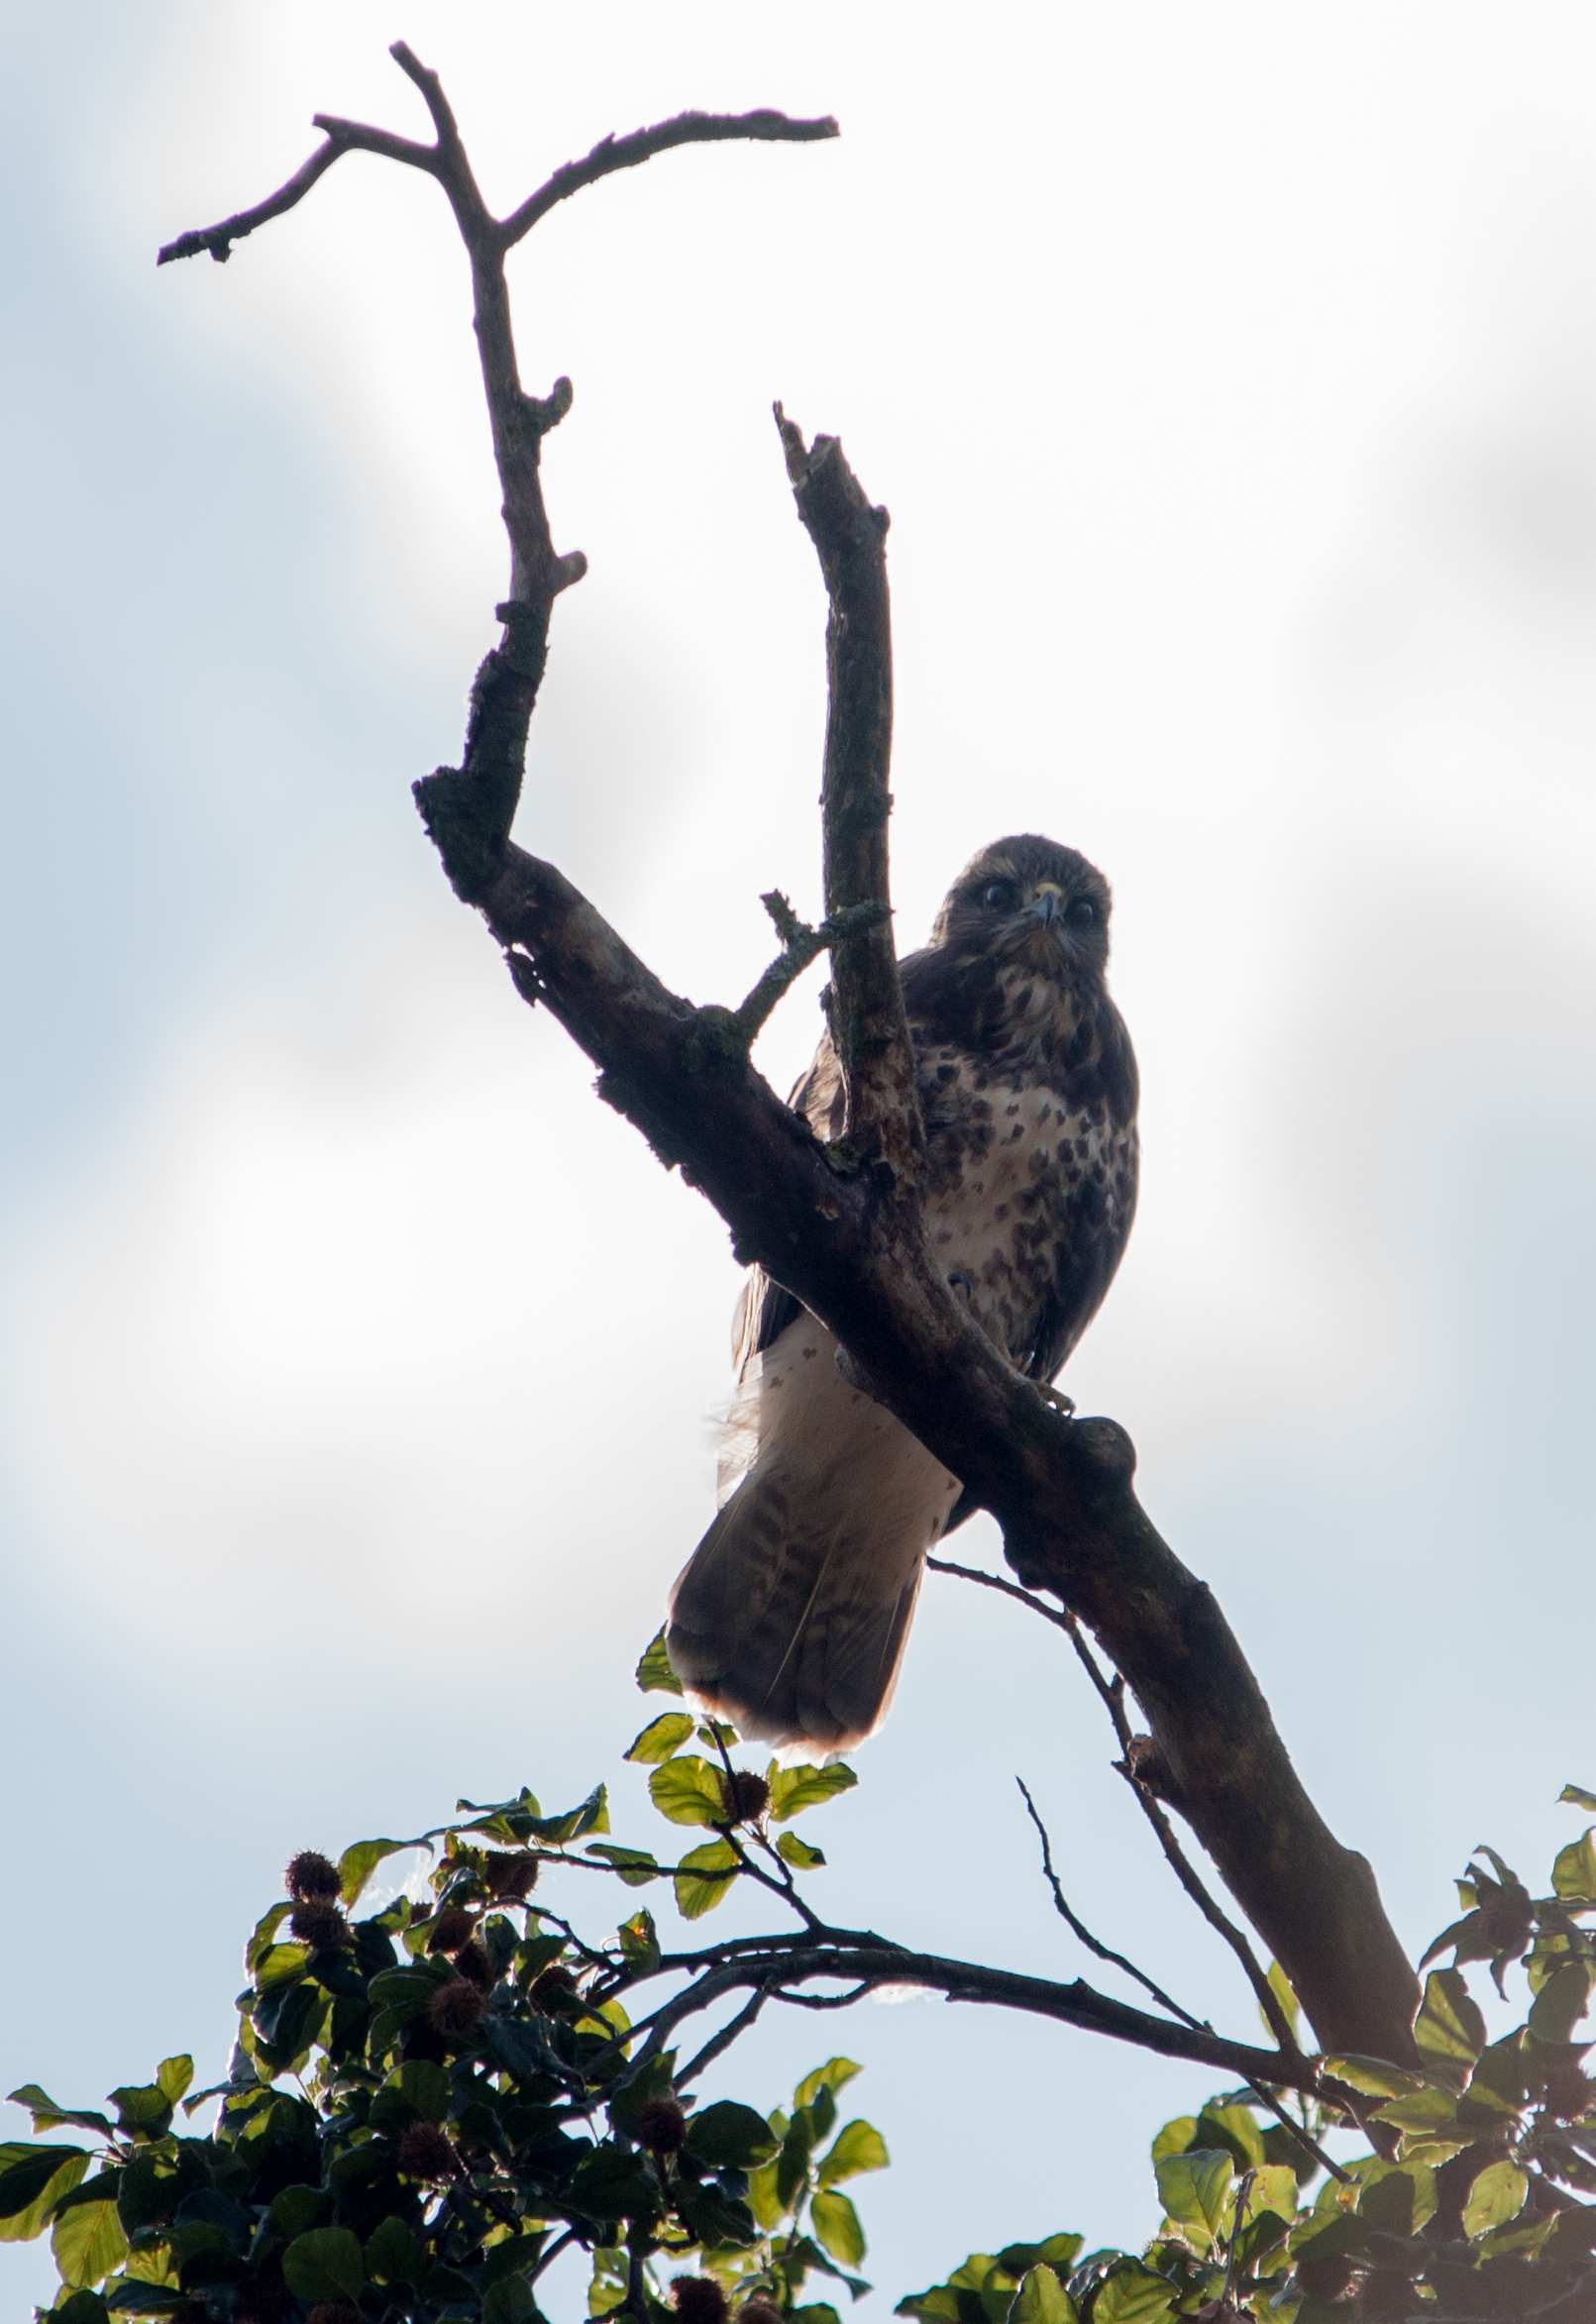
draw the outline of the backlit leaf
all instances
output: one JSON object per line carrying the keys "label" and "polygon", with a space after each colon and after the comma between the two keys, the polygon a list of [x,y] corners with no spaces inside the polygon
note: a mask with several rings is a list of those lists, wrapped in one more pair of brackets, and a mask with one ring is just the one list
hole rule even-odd
{"label": "backlit leaf", "polygon": [[810,2219],[814,2234],[824,2250],[844,2267],[857,2267],[866,2256],[866,2240],[854,2206],[849,2197],[834,2190],[822,2190],[814,2195],[810,2205]]}
{"label": "backlit leaf", "polygon": [[694,1722],[691,1714],[668,1711],[658,1716],[641,1731],[623,1755],[629,1761],[651,1765],[667,1761],[693,1733]]}
{"label": "backlit leaf", "polygon": [[768,1813],[773,1821],[782,1822],[856,1786],[858,1779],[853,1769],[838,1761],[823,1767],[805,1764],[783,1768],[773,1763],[767,1774],[771,1793]]}
{"label": "backlit leaf", "polygon": [[1472,2181],[1462,2214],[1465,2234],[1471,2239],[1480,2237],[1516,2218],[1523,2207],[1528,2191],[1528,2176],[1524,2169],[1510,2161],[1502,2160],[1487,2166]]}
{"label": "backlit leaf", "polygon": [[1212,2250],[1224,2215],[1234,2170],[1234,2160],[1228,2150],[1199,2149],[1184,2155],[1163,2157],[1154,2164],[1158,2189],[1166,2214],[1182,2230],[1195,2249],[1205,2254]]}

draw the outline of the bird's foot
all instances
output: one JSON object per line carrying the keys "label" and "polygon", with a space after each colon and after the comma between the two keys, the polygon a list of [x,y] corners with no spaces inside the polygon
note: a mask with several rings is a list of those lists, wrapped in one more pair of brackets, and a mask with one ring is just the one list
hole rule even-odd
{"label": "bird's foot", "polygon": [[1073,1419],[1077,1411],[1076,1403],[1067,1393],[1049,1384],[1039,1384],[1039,1392],[1045,1401],[1061,1414],[1065,1419]]}

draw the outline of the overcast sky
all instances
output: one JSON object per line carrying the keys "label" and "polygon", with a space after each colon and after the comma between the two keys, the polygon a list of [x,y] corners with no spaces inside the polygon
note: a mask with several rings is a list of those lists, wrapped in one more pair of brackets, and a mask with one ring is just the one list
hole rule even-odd
{"label": "overcast sky", "polygon": [[[1534,1878],[1576,1826],[1555,1791],[1592,1773],[1588,1483],[1596,1298],[1596,28],[1582,7],[1012,6],[950,15],[878,7],[383,5],[99,4],[12,12],[4,76],[7,814],[3,1645],[11,1820],[0,2070],[85,2104],[180,2048],[223,2067],[241,1944],[292,1848],[415,1830],[527,1780],[557,1806],[606,1772],[646,1713],[629,1670],[707,1516],[735,1273],[721,1226],[589,1093],[585,1062],[516,1000],[482,930],[450,897],[409,802],[413,777],[450,758],[505,572],[458,246],[434,186],[359,157],[221,267],[153,268],[158,244],[263,196],[310,151],[317,109],[422,132],[419,101],[383,53],[401,35],[444,74],[490,199],[507,208],[563,158],[687,105],[838,113],[839,144],[678,153],[563,207],[514,263],[524,373],[578,390],[547,459],[555,537],[592,569],[561,606],[518,835],[582,884],[659,972],[696,1000],[736,1001],[770,954],[762,888],[816,905],[822,601],[768,412],[840,433],[869,490],[889,505],[898,647],[896,892],[906,946],[975,845],[1028,827],[1085,849],[1116,886],[1114,982],[1143,1064],[1144,1203],[1124,1271],[1066,1383],[1135,1435],[1147,1509],[1231,1615],[1311,1790],[1340,1837],[1367,1849],[1416,1949],[1450,1916],[1450,1877],[1485,1838]],[[825,1830],[827,1906],[909,1939],[1070,1975],[1085,1965],[1050,1913],[1011,1778],[1032,1781],[1078,1910],[1204,2014],[1251,2039],[1250,1999],[1172,1890],[1116,1776],[1100,1713],[1044,1627],[958,1583],[928,1589],[891,1722]],[[926,2004],[763,2027],[728,2080],[769,2105],[836,2041],[897,2166],[859,2191],[875,2278],[893,2299],[993,2241],[1064,2228],[1139,2240],[1156,2224],[1145,2142],[1213,2079],[1057,2032]],[[817,975],[788,1002],[761,1054],[783,1088],[815,1038]],[[52,2280],[36,2252],[3,2248],[7,2311]]]}

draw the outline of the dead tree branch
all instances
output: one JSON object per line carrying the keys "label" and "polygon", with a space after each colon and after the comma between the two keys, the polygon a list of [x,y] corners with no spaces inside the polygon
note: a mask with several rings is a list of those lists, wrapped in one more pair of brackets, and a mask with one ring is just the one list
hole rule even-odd
{"label": "dead tree branch", "polygon": [[[1326,2046],[1407,2060],[1418,1990],[1364,1861],[1334,1841],[1298,1780],[1257,1683],[1211,1593],[1162,1542],[1131,1491],[1135,1452],[1123,1430],[1108,1420],[1070,1421],[1010,1366],[953,1298],[926,1251],[912,1187],[920,1137],[897,968],[885,921],[849,936],[835,957],[836,1016],[857,1141],[828,1152],[752,1069],[734,1009],[697,1008],[668,990],[560,872],[509,842],[554,599],[584,569],[553,548],[539,475],[542,440],[570,406],[568,381],[542,399],[521,388],[503,269],[512,225],[522,234],[569,191],[648,154],[624,140],[500,222],[486,212],[439,81],[400,45],[392,53],[427,103],[436,138],[430,149],[324,121],[326,147],[266,204],[167,246],[165,258],[224,248],[302,199],[340,152],[360,147],[429,170],[449,197],[470,261],[482,374],[512,561],[503,634],[477,673],[462,767],[439,770],[415,786],[419,807],[457,894],[481,911],[525,998],[543,1003],[600,1068],[600,1091],[721,1213],[740,1258],[759,1261],[833,1330],[884,1401],[997,1519],[1019,1580],[1056,1596],[1093,1631],[1137,1696],[1185,1813],[1247,1914],[1282,1962]],[[825,575],[830,609],[825,911],[889,904],[886,840],[891,698],[883,526],[830,439],[804,440],[784,421],[790,473]],[[652,148],[738,133],[687,116]],[[819,137],[830,126],[762,116],[758,136]],[[1249,2052],[1245,2073],[1280,2079],[1279,2060]],[[803,1975],[871,1973],[833,1959]],[[944,1964],[963,1998],[972,1971]],[[1020,1978],[1005,1989],[1014,2007],[1031,1983]],[[1235,2046],[1221,2046],[1213,2061],[1236,2066]]]}

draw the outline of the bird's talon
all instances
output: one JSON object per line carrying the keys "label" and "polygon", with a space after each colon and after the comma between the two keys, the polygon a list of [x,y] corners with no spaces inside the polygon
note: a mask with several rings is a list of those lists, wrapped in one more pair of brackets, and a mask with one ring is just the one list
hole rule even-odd
{"label": "bird's talon", "polygon": [[1068,1394],[1050,1385],[1041,1385],[1040,1392],[1045,1401],[1061,1414],[1066,1419],[1073,1419],[1077,1411],[1076,1403]]}

